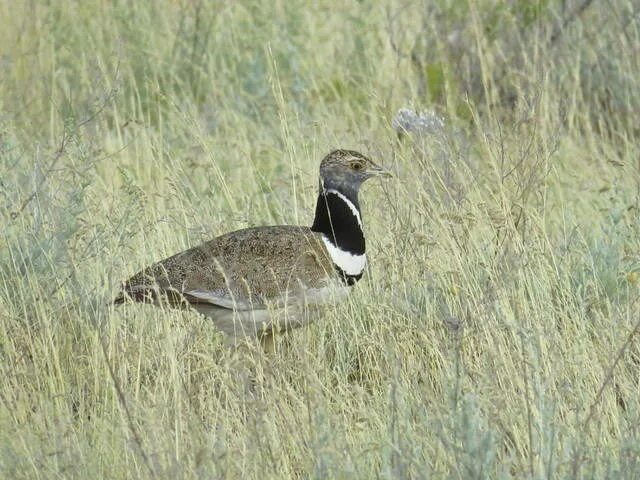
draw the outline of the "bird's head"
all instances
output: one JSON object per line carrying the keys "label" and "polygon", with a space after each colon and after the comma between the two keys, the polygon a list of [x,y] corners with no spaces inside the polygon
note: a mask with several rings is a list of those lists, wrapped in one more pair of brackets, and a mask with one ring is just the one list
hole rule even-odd
{"label": "bird's head", "polygon": [[377,177],[388,177],[392,176],[389,171],[379,166],[363,154],[352,150],[341,150],[335,150],[325,156],[320,165],[320,175],[321,185],[325,189],[335,189],[346,194],[349,193],[356,195],[361,185],[370,178]]}

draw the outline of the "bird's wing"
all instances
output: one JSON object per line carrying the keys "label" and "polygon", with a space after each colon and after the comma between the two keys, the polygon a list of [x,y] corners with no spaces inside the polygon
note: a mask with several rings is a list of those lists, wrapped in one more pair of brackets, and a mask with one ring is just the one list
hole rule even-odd
{"label": "bird's wing", "polygon": [[224,308],[240,310],[252,310],[276,303],[285,304],[307,296],[317,298],[335,274],[333,265],[318,234],[306,228],[289,226],[251,228],[230,233],[173,256],[144,269],[125,283],[124,292],[135,300],[142,301],[154,299],[159,295],[168,297],[170,302],[208,303]]}

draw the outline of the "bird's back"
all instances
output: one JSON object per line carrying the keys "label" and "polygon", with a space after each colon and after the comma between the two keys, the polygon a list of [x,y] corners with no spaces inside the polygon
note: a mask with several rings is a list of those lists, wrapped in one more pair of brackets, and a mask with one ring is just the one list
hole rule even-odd
{"label": "bird's back", "polygon": [[283,296],[303,294],[305,290],[323,288],[335,275],[334,267],[319,234],[305,227],[293,226],[270,226],[243,229],[223,235],[145,268],[125,282],[122,292],[139,301],[147,301],[159,293],[170,294],[168,300],[212,303],[226,308],[251,309],[260,308],[271,302],[278,302]]}

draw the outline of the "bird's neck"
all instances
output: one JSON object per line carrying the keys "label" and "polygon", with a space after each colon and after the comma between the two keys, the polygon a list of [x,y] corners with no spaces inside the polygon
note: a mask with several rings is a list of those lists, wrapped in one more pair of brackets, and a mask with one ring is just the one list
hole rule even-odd
{"label": "bird's neck", "polygon": [[321,185],[316,207],[315,217],[311,230],[320,233],[339,274],[347,284],[351,285],[361,278],[366,263],[365,250],[365,242],[360,211],[356,193],[344,192]]}

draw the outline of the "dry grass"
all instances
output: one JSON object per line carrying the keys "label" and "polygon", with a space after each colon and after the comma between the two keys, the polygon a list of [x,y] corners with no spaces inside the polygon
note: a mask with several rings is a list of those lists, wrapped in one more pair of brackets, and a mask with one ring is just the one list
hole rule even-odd
{"label": "dry grass", "polygon": [[[639,390],[640,150],[639,12],[635,2],[453,0],[375,3],[235,2],[18,2],[0,1],[0,477],[15,478],[640,478]],[[108,304],[119,281],[146,264],[218,234],[249,225],[310,222],[315,198],[317,164],[323,153],[336,146],[362,150],[397,172],[397,181],[366,186],[362,197],[372,268],[348,301],[328,311],[325,321],[296,332],[273,358],[249,354],[255,385],[248,393],[237,373],[247,354],[228,351],[212,325],[196,315],[137,306],[114,308]],[[390,122],[398,107],[435,108],[446,121],[442,131],[397,137]]]}

